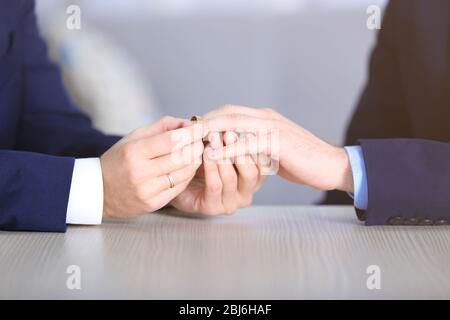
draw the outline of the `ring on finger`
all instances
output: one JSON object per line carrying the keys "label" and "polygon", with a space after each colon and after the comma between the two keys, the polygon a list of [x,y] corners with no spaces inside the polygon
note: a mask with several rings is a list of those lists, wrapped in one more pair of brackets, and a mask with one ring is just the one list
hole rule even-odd
{"label": "ring on finger", "polygon": [[167,176],[169,183],[169,187],[170,189],[174,188],[175,184],[173,176],[170,174],[165,175]]}

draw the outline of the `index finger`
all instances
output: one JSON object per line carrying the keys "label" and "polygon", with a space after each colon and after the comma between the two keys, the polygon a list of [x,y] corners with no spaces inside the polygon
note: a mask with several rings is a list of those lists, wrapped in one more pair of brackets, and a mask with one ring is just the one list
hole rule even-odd
{"label": "index finger", "polygon": [[134,140],[146,137],[148,137],[168,131],[177,129],[182,127],[187,121],[185,119],[170,117],[171,116],[166,116],[151,124],[142,127],[135,130],[129,135],[130,139],[128,140]]}
{"label": "index finger", "polygon": [[144,156],[150,159],[175,152],[181,149],[185,146],[197,141],[202,140],[204,127],[202,123],[198,123],[190,126],[181,128],[138,140],[137,143],[138,147],[142,150]]}

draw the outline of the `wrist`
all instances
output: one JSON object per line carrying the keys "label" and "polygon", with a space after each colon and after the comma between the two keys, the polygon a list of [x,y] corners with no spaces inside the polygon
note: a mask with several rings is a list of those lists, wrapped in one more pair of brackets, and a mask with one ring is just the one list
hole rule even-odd
{"label": "wrist", "polygon": [[106,204],[106,201],[104,201],[103,214],[102,216],[104,220],[105,219],[111,218],[111,215],[107,212],[109,211]]}
{"label": "wrist", "polygon": [[334,187],[335,186],[334,190],[346,191],[344,192],[353,193],[354,191],[354,186],[353,175],[349,157],[347,153],[344,148],[335,147],[334,154],[334,161],[336,165],[335,173],[336,172]]}

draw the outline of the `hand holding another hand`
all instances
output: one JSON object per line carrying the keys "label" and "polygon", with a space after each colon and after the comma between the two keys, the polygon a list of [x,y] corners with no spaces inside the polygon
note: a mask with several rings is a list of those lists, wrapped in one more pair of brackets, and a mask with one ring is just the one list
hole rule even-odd
{"label": "hand holding another hand", "polygon": [[265,154],[273,160],[279,162],[279,175],[287,180],[300,184],[305,184],[320,190],[338,190],[353,192],[353,177],[348,157],[345,150],[331,145],[315,136],[311,133],[278,113],[270,109],[257,109],[240,106],[229,105],[208,113],[205,117],[204,125],[210,132],[232,130],[238,132],[251,132],[246,138],[235,143],[216,150],[208,150],[209,157],[216,160],[251,155]]}
{"label": "hand holding another hand", "polygon": [[[292,182],[308,185],[319,190],[338,190],[353,192],[353,178],[347,153],[344,149],[332,146],[278,113],[269,109],[257,109],[239,106],[226,106],[206,114],[202,123],[195,123],[185,120],[166,117],[154,124],[137,130],[122,139],[101,157],[104,186],[104,217],[131,218],[147,212],[153,212],[169,204],[185,212],[213,215],[234,213],[238,208],[249,206],[255,193],[261,186],[265,178],[261,172],[264,165],[260,159],[268,159],[279,165],[277,174]],[[202,140],[207,131],[209,143],[205,148]],[[239,137],[239,133],[243,133],[245,137]]]}
{"label": "hand holding another hand", "polygon": [[[260,187],[264,180],[254,162],[247,162],[241,165],[235,165],[230,161],[212,161],[205,156],[203,143],[204,129],[202,123],[193,123],[186,120],[166,117],[153,124],[136,130],[121,140],[101,156],[104,190],[104,218],[132,218],[148,212],[156,211],[169,203],[184,212],[212,215],[235,213],[236,209],[250,205],[254,194]],[[209,135],[210,144],[207,149],[223,147],[237,141],[237,135],[231,132],[223,134],[213,133]]]}
{"label": "hand holding another hand", "polygon": [[[231,214],[235,213],[238,208],[247,207],[252,203],[253,195],[261,186],[265,179],[260,173],[258,167],[252,160],[250,156],[244,156],[249,158],[244,162],[234,164],[230,159],[223,159],[219,161],[212,160],[207,157],[208,152],[203,154],[203,163],[196,175],[186,189],[170,203],[181,211],[193,213],[200,213],[208,215]],[[217,133],[219,132],[213,132],[208,135],[209,144],[204,150],[211,150],[235,143],[239,137],[233,132]]]}
{"label": "hand holding another hand", "polygon": [[186,120],[166,117],[154,124],[135,130],[112,147],[101,156],[104,190],[104,217],[121,218],[132,218],[147,212],[152,212],[163,207],[184,190],[191,181],[200,165],[204,148],[202,140],[203,136],[203,128],[201,124],[197,124],[186,127]]}

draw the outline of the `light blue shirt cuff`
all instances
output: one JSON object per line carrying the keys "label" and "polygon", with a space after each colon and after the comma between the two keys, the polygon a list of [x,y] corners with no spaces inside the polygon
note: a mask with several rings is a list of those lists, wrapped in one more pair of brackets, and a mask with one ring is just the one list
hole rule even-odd
{"label": "light blue shirt cuff", "polygon": [[350,164],[352,169],[354,184],[354,203],[355,207],[362,210],[366,210],[368,206],[368,191],[367,178],[365,164],[363,155],[362,150],[360,146],[349,146],[344,148],[349,156]]}

